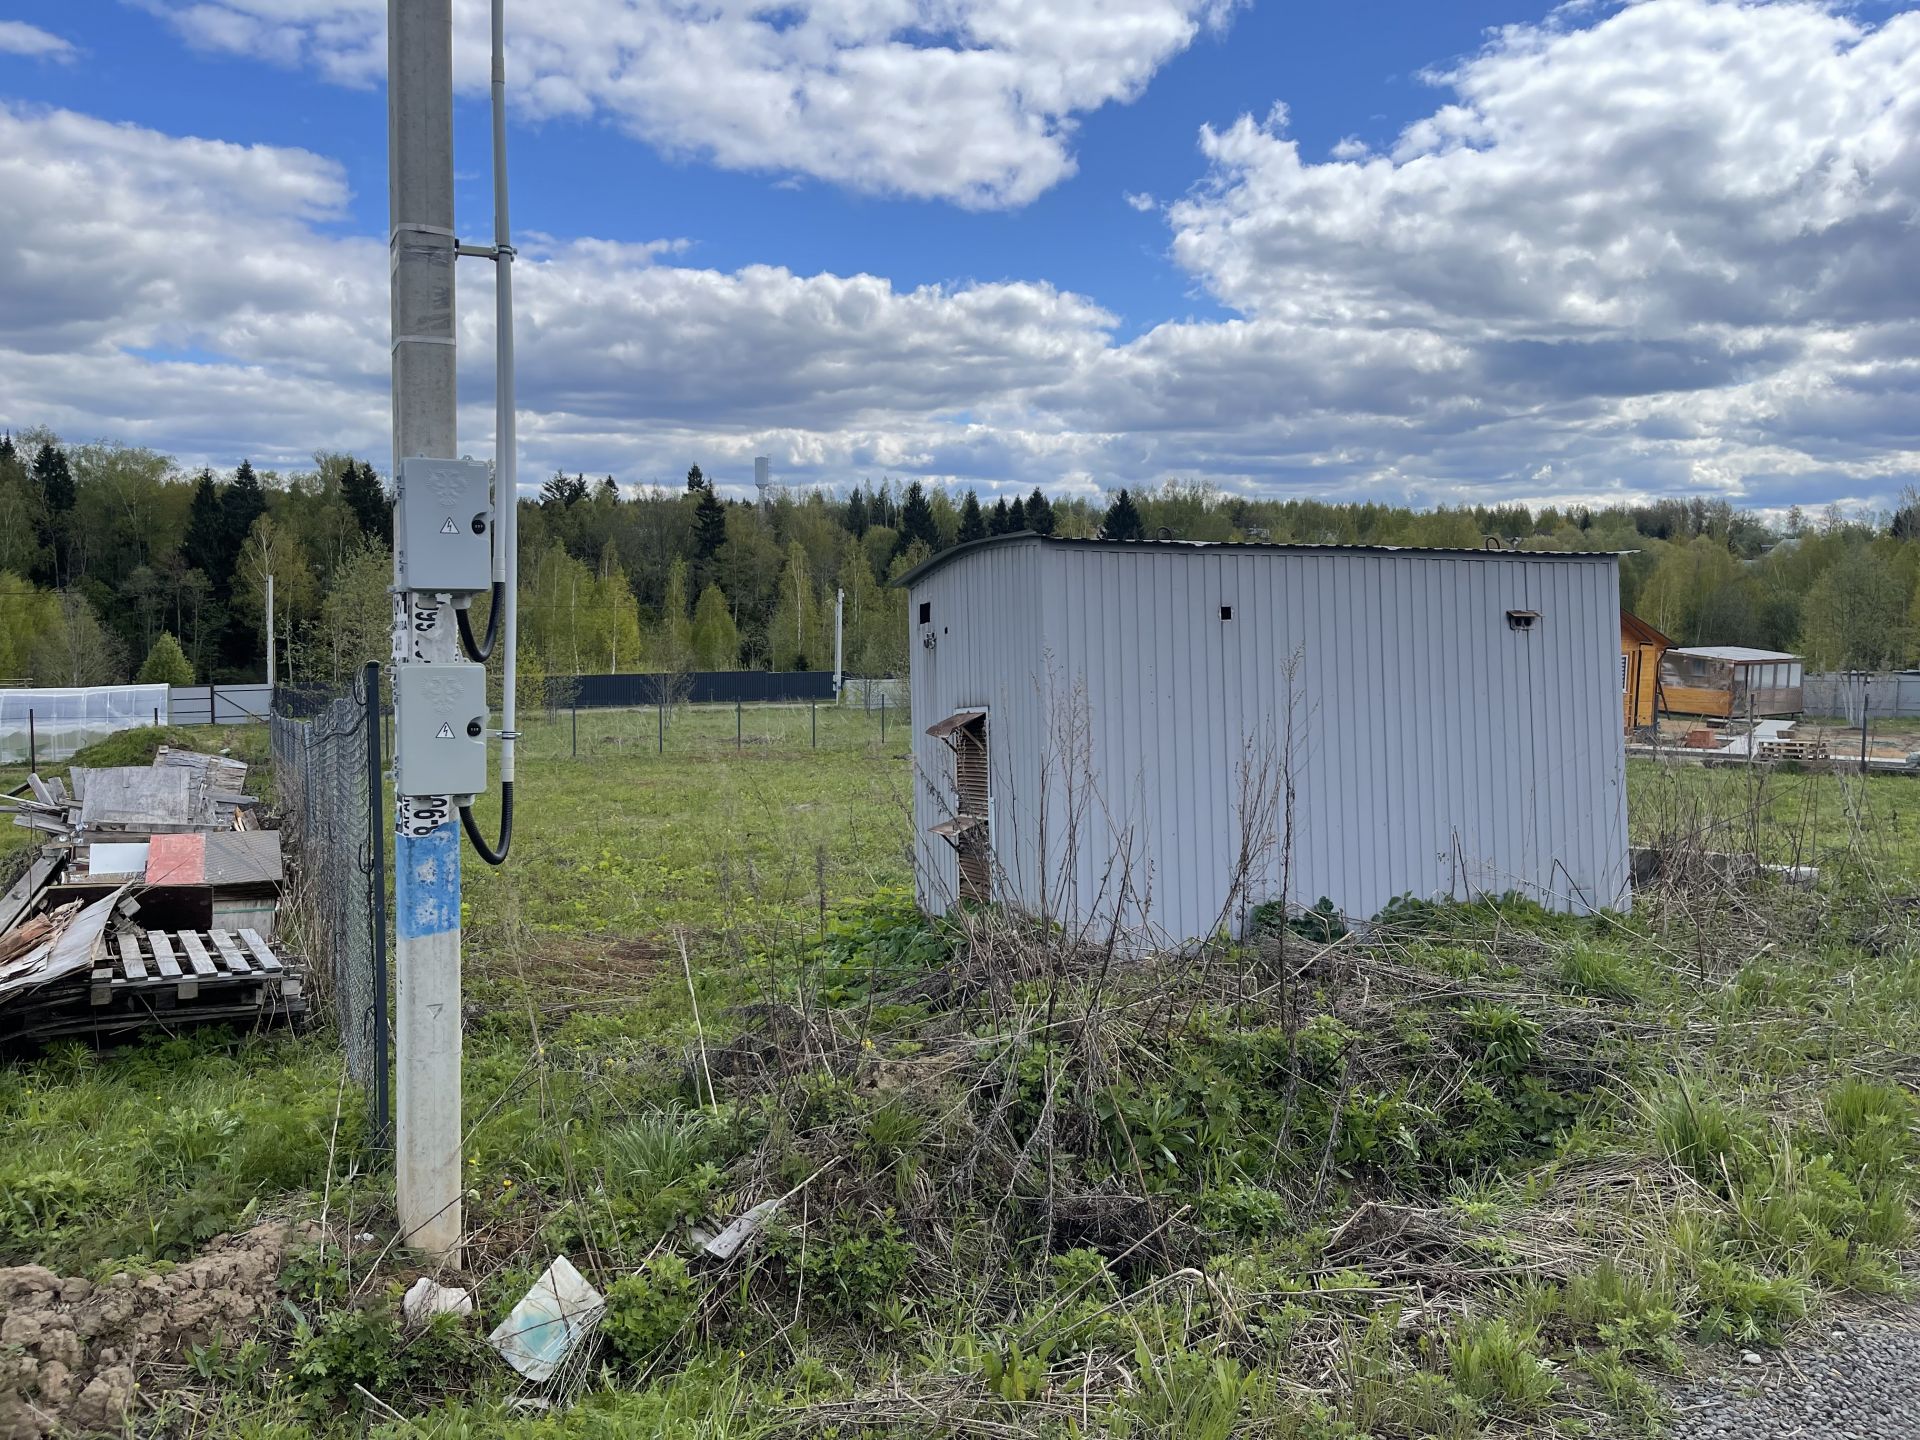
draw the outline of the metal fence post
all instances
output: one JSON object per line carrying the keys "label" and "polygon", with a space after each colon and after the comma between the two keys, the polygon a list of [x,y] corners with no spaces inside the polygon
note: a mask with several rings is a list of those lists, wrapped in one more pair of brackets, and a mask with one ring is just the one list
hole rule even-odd
{"label": "metal fence post", "polygon": [[656,720],[657,742],[657,754],[664,756],[665,707],[664,702],[664,681],[661,681],[657,693],[657,711]]}
{"label": "metal fence post", "polygon": [[736,699],[736,750],[738,754],[742,747],[742,708],[740,700]]}
{"label": "metal fence post", "polygon": [[387,971],[382,740],[379,664],[370,661],[364,668],[366,715],[366,754],[371,858],[369,887],[371,902],[374,1033],[372,1064],[374,1145],[385,1149],[390,1138],[391,1108],[389,1085],[391,1051],[388,1015],[388,975]]}
{"label": "metal fence post", "polygon": [[28,712],[29,730],[29,762],[30,770],[37,772],[37,739],[35,711],[30,707]]}
{"label": "metal fence post", "polygon": [[886,715],[887,709],[885,692],[881,694],[880,709],[880,740],[884,746],[886,733]]}
{"label": "metal fence post", "polygon": [[1871,711],[1871,684],[1872,676],[1870,672],[1863,672],[1861,692],[1861,733],[1860,766],[1863,776],[1868,772],[1870,715]]}
{"label": "metal fence post", "polygon": [[810,704],[812,729],[811,744],[813,749],[817,750],[818,744],[817,701]]}
{"label": "metal fence post", "polygon": [[572,757],[577,759],[578,755],[578,697],[576,688],[571,707],[572,729]]}

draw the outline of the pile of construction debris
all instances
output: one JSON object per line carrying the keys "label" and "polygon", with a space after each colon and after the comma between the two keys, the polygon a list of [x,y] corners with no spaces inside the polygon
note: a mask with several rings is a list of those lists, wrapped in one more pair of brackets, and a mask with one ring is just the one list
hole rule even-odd
{"label": "pile of construction debris", "polygon": [[260,826],[256,801],[244,793],[247,765],[229,758],[163,748],[150,767],[72,768],[66,781],[31,776],[20,792],[0,799],[0,808],[42,842],[25,872],[0,902],[0,1045],[36,1044],[60,1036],[102,1036],[215,1021],[259,1024],[296,1020],[307,1013],[303,965],[276,950],[276,927],[284,878],[280,833]]}

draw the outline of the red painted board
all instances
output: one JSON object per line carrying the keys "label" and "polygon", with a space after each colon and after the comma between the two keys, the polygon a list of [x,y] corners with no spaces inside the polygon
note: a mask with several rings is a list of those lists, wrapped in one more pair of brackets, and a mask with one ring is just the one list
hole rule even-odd
{"label": "red painted board", "polygon": [[145,877],[147,885],[197,885],[205,883],[206,866],[205,835],[198,833],[155,835],[150,839],[148,861]]}

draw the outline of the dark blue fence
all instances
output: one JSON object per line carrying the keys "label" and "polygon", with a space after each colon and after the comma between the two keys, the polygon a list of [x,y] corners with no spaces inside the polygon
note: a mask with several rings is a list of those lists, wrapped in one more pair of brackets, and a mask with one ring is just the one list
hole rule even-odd
{"label": "dark blue fence", "polygon": [[747,703],[833,701],[832,673],[824,671],[789,672],[727,671],[680,674],[620,674],[555,677],[548,681],[555,707],[602,708],[650,706],[662,703]]}

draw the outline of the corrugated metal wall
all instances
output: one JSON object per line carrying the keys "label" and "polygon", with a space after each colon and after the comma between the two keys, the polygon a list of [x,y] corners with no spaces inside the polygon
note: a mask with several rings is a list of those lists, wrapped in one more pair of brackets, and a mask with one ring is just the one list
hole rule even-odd
{"label": "corrugated metal wall", "polygon": [[[1040,868],[1036,810],[1022,800],[1037,793],[1045,739],[1039,731],[1035,673],[1041,672],[1039,615],[1035,601],[1040,541],[997,545],[931,573],[910,589],[908,614],[918,894],[921,904],[932,912],[945,911],[958,893],[957,859],[947,841],[928,833],[932,826],[953,817],[956,809],[953,755],[946,742],[926,735],[927,727],[962,709],[987,709],[995,883],[1001,894],[1038,895]],[[929,607],[930,623],[918,623],[921,605]]]}
{"label": "corrugated metal wall", "polygon": [[[1523,553],[1477,555],[1044,546],[1039,542],[986,548],[929,574],[912,594],[942,612],[996,619],[990,631],[948,621],[930,664],[914,651],[916,727],[968,703],[1010,710],[990,739],[996,778],[994,839],[1007,897],[1066,921],[1120,920],[1144,940],[1184,940],[1239,926],[1246,906],[1280,894],[1285,846],[1282,795],[1289,769],[1295,793],[1288,899],[1308,905],[1324,894],[1350,916],[1372,916],[1391,898],[1521,890],[1566,909],[1626,901],[1626,825],[1619,685],[1617,567],[1610,558],[1549,558]],[[922,898],[936,907],[953,886],[951,858],[931,854]],[[950,775],[944,746],[916,749],[923,773]],[[1538,611],[1532,630],[1510,629],[1507,610]]]}

